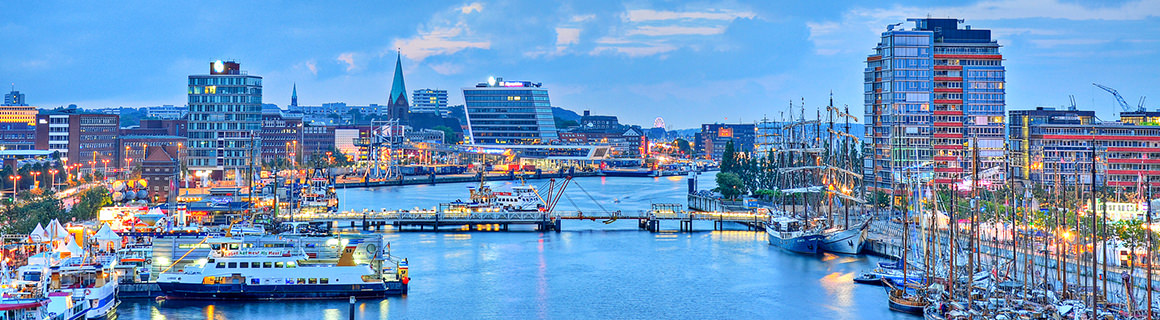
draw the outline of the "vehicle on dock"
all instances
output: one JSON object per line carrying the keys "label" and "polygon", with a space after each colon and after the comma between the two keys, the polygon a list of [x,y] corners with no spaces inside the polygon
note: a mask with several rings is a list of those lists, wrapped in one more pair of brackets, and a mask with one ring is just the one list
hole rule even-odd
{"label": "vehicle on dock", "polygon": [[[410,280],[406,261],[372,260],[365,262],[355,260],[356,242],[346,245],[337,264],[316,264],[299,248],[255,248],[243,243],[237,250],[223,246],[213,249],[209,257],[195,265],[185,267],[183,271],[161,274],[157,282],[165,297],[179,299],[244,300],[300,299],[338,299],[350,297],[371,298],[405,294]],[[385,262],[391,262],[392,266],[384,267]]]}

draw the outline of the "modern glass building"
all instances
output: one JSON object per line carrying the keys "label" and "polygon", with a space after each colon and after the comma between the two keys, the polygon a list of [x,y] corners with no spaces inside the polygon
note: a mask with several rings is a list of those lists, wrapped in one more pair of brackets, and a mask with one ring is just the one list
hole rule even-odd
{"label": "modern glass building", "polygon": [[448,112],[447,107],[447,90],[431,89],[419,89],[413,91],[412,104],[410,108],[411,112],[416,113],[438,113],[445,116]]}
{"label": "modern glass building", "polygon": [[245,74],[236,61],[219,61],[210,63],[210,73],[206,75],[189,75],[188,80],[188,152],[187,161],[188,169],[196,174],[208,174],[215,179],[237,179],[236,174],[244,174],[257,150],[254,148],[261,145],[259,135],[261,128],[262,112],[262,77]]}
{"label": "modern glass building", "polygon": [[501,78],[489,78],[488,82],[478,84],[474,87],[463,88],[467,112],[468,132],[472,144],[544,144],[559,139],[553,117],[547,89],[541,87],[541,83],[534,83],[527,81],[505,81]]}
{"label": "modern glass building", "polygon": [[990,30],[973,29],[969,26],[960,26],[961,19],[907,19],[916,25],[908,30],[891,25],[882,33],[880,42],[866,61],[865,78],[865,178],[868,186],[881,190],[892,190],[892,185],[909,169],[915,179],[933,179],[936,184],[955,184],[972,172],[971,143],[977,141],[979,148],[980,171],[1001,166],[1004,146],[1005,75],[998,43],[992,39]]}

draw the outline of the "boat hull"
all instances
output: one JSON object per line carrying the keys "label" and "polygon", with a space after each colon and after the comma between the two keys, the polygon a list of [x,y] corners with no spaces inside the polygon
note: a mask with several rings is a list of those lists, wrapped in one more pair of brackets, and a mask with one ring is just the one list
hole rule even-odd
{"label": "boat hull", "polygon": [[892,298],[889,301],[889,309],[900,312],[919,315],[923,315],[925,306],[921,305],[910,305],[908,304],[895,302]]}
{"label": "boat hull", "polygon": [[379,298],[389,296],[406,294],[407,290],[407,285],[400,282],[389,282],[360,284],[296,285],[292,284],[282,285],[205,284],[183,283],[165,283],[159,282],[158,285],[167,298],[178,299],[225,300],[263,300],[286,299],[341,299],[350,297],[363,298]]}
{"label": "boat hull", "polygon": [[787,251],[804,254],[818,254],[820,249],[818,243],[821,236],[819,235],[805,235],[794,237],[783,238],[779,236],[774,232],[767,230],[768,240],[771,245],[777,246]]}
{"label": "boat hull", "polygon": [[821,249],[826,252],[854,255],[861,253],[868,236],[868,225],[864,223],[856,229],[852,229],[842,230],[826,234],[823,237],[820,241]]}

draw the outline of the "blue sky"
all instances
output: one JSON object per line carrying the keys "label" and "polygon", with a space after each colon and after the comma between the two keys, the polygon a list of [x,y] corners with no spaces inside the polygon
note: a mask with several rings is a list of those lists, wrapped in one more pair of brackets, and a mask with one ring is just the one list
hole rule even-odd
{"label": "blue sky", "polygon": [[1095,81],[1118,89],[1133,106],[1141,96],[1153,96],[1148,108],[1160,108],[1160,1],[899,1],[702,1],[484,1],[248,2],[99,2],[9,1],[0,3],[0,62],[0,83],[13,83],[35,106],[52,107],[74,103],[87,108],[184,104],[186,75],[207,73],[212,59],[237,59],[248,73],[264,76],[264,101],[282,106],[288,105],[292,83],[298,83],[300,105],[343,101],[351,104],[386,103],[397,48],[401,49],[408,89],[448,88],[452,105],[463,101],[460,89],[494,76],[545,83],[555,106],[620,116],[622,122],[650,126],[658,115],[672,128],[691,128],[707,122],[751,122],[767,115],[775,119],[793,99],[816,109],[833,92],[836,104],[847,104],[855,114],[861,114],[863,62],[886,25],[914,17],[956,17],[977,29],[992,29],[1003,47],[1007,74],[1008,110],[1065,105],[1072,93],[1081,108],[1098,110],[1100,117],[1111,120],[1118,109],[1110,95],[1090,85]]}

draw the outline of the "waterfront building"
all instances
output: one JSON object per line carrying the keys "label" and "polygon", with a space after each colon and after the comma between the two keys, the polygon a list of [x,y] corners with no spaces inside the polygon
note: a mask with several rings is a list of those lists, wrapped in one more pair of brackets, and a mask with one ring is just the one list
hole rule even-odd
{"label": "waterfront building", "polygon": [[434,89],[419,89],[413,91],[412,105],[410,109],[412,113],[435,113],[446,117],[449,113],[447,109],[448,97],[446,90]]}
{"label": "waterfront building", "polygon": [[302,152],[304,145],[302,133],[303,124],[302,118],[283,115],[278,111],[263,112],[260,136],[260,146],[261,162],[266,163],[274,162],[278,159],[285,159],[295,163],[300,163],[305,158]]}
{"label": "waterfront building", "polygon": [[401,123],[406,124],[408,120],[409,107],[401,64],[401,52],[397,57],[392,87],[390,91],[387,107],[389,119],[399,119]]}
{"label": "waterfront building", "polygon": [[695,153],[699,156],[703,158],[721,161],[726,146],[729,142],[733,142],[735,152],[750,153],[754,151],[755,145],[756,131],[757,127],[753,124],[703,124],[700,132],[695,134]]}
{"label": "waterfront building", "polygon": [[325,156],[325,153],[335,150],[335,127],[331,126],[310,124],[304,124],[302,128],[302,137],[303,145],[302,149],[305,156],[312,157]]}
{"label": "waterfront building", "polygon": [[37,111],[36,107],[30,106],[14,106],[6,105],[0,107],[0,150],[31,150],[36,149],[36,133]]}
{"label": "waterfront building", "polygon": [[1160,131],[1160,125],[1149,124],[1145,125],[1132,123],[1134,116],[1139,116],[1139,112],[1124,112],[1121,121],[1097,121],[1093,111],[1067,110],[1056,110],[1049,108],[1038,108],[1034,110],[1012,110],[1009,119],[1010,159],[1014,178],[1031,185],[1040,185],[1049,190],[1057,186],[1090,185],[1093,154],[1101,162],[1097,169],[1097,184],[1102,184],[1122,190],[1133,191],[1142,185],[1160,186]]}
{"label": "waterfront building", "polygon": [[528,81],[505,81],[501,78],[489,78],[489,82],[479,83],[474,87],[462,88],[466,104],[466,115],[468,126],[468,135],[472,144],[541,144],[559,140],[553,117],[548,92],[541,84]]}
{"label": "waterfront building", "polygon": [[260,143],[260,139],[257,135],[261,129],[262,89],[262,77],[247,74],[241,71],[240,64],[235,61],[219,61],[210,62],[210,73],[205,75],[189,75],[188,80],[188,156],[186,160],[189,170],[209,174],[212,179],[234,179],[236,174],[245,170],[250,164],[251,159]]}
{"label": "waterfront building", "polygon": [[178,184],[180,168],[180,149],[176,146],[149,146],[145,152],[147,155],[142,163],[141,174],[141,178],[147,181],[147,191],[148,195],[147,199],[156,203],[176,201],[176,198],[179,193],[180,183]]}
{"label": "waterfront building", "polygon": [[16,90],[12,90],[12,91],[4,95],[4,102],[3,106],[28,106],[25,99],[25,95]]}
{"label": "waterfront building", "polygon": [[927,171],[936,184],[949,184],[970,173],[972,161],[967,143],[978,140],[981,170],[1003,166],[1003,134],[1005,102],[1005,75],[998,43],[992,38],[990,30],[960,26],[961,20],[923,18],[907,20],[916,23],[913,29],[898,28],[892,24],[881,35],[880,41],[866,61],[864,76],[866,129],[863,140],[866,144],[865,177],[868,187],[890,191],[894,172],[907,168],[927,168],[926,164],[933,164]]}
{"label": "waterfront building", "polygon": [[612,131],[619,131],[622,127],[616,116],[598,115],[592,115],[589,110],[584,110],[579,122],[580,127],[579,130],[588,131],[599,131],[603,132]]}
{"label": "waterfront building", "polygon": [[35,149],[57,152],[62,159],[68,159],[69,163],[82,164],[81,173],[88,173],[94,170],[117,169],[121,164],[118,140],[119,130],[119,116],[114,114],[86,113],[81,109],[73,107],[53,110],[43,110],[36,117],[36,121],[39,125],[35,127]]}

